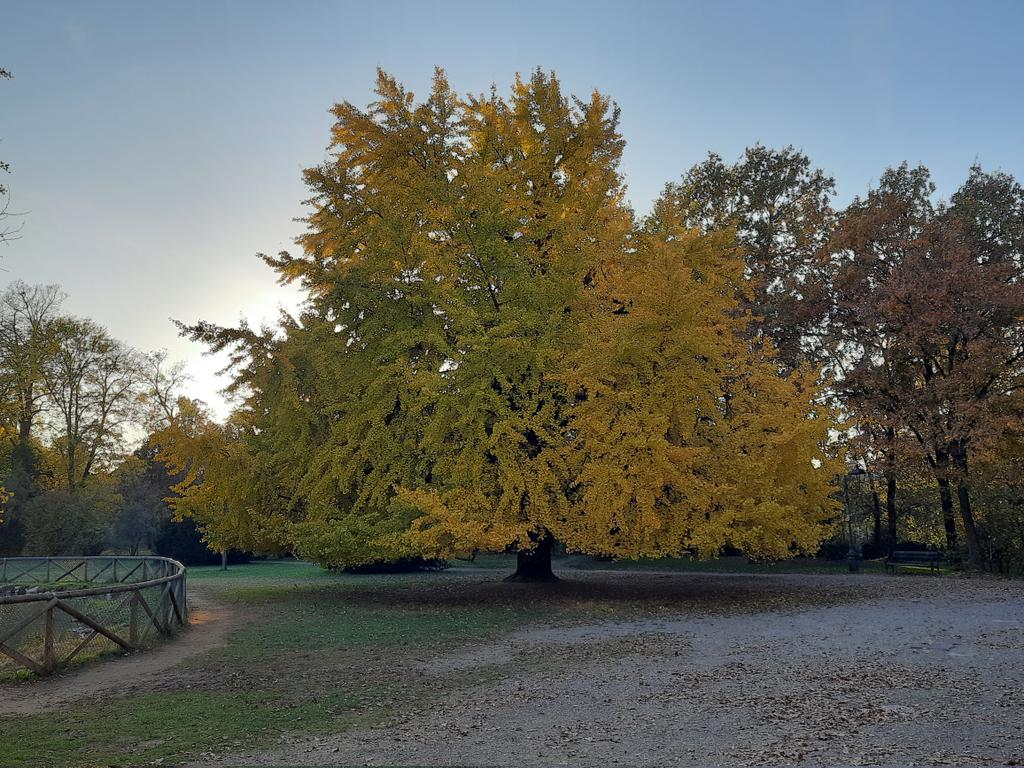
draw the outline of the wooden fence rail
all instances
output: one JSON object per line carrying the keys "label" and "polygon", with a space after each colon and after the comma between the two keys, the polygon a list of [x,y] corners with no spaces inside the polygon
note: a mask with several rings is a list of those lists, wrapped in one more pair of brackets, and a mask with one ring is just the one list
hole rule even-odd
{"label": "wooden fence rail", "polygon": [[0,558],[0,673],[11,667],[28,669],[39,675],[49,674],[87,652],[95,654],[108,650],[136,651],[162,636],[168,636],[187,624],[186,568],[168,557],[104,557]]}

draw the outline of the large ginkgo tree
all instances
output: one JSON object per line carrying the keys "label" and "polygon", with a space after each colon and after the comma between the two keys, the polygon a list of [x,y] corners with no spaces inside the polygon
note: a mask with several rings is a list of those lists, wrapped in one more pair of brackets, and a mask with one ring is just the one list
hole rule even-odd
{"label": "large ginkgo tree", "polygon": [[[297,282],[308,295],[301,312],[262,332],[197,324],[184,332],[236,357],[234,388],[245,398],[233,421],[272,499],[241,499],[277,533],[278,544],[332,568],[411,557],[448,557],[480,550],[519,551],[518,579],[551,579],[550,554],[556,540],[573,550],[620,556],[715,553],[728,543],[762,556],[784,556],[814,548],[827,532],[834,509],[829,486],[835,465],[825,451],[829,419],[816,404],[816,371],[779,367],[770,339],[746,332],[742,255],[730,237],[700,234],[675,221],[668,203],[641,225],[624,201],[618,109],[605,95],[571,99],[551,73],[516,79],[510,95],[457,96],[439,70],[429,97],[420,103],[387,73],[378,73],[376,100],[366,109],[337,104],[329,161],[306,172],[311,208],[300,254],[265,258],[284,282]],[[206,505],[212,523],[218,505]]]}

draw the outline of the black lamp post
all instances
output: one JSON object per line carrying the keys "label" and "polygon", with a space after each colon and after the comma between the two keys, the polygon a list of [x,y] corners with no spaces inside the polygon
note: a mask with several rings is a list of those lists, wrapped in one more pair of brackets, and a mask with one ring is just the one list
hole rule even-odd
{"label": "black lamp post", "polygon": [[848,551],[846,558],[848,565],[848,570],[852,573],[859,572],[860,567],[861,555],[856,551],[854,541],[848,486],[849,477],[855,477],[859,483],[866,474],[865,470],[858,466],[843,476],[844,506],[847,526],[848,540]]}

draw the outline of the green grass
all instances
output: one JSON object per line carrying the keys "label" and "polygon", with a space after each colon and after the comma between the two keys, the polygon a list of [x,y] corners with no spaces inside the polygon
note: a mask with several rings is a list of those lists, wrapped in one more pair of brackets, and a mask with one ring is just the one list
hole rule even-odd
{"label": "green grass", "polygon": [[[272,561],[230,567],[226,572],[216,567],[188,569],[189,582],[223,588],[220,596],[257,615],[269,613],[275,621],[258,621],[232,638],[232,643],[218,653],[238,658],[287,650],[403,646],[467,640],[515,626],[540,614],[527,606],[479,604],[441,608],[402,598],[425,586],[450,579],[436,572],[387,575],[355,575],[330,571],[308,563],[293,561]],[[360,596],[369,593],[383,597],[380,601],[362,602]]]}
{"label": "green grass", "polygon": [[15,579],[12,583],[28,588],[32,588],[37,592],[47,592],[51,591],[58,592],[92,588],[105,586],[105,582],[92,582],[75,578],[68,578],[58,581],[44,581],[34,582]]}
{"label": "green grass", "polygon": [[[770,562],[752,562],[741,556],[730,556],[704,560],[687,557],[676,557],[610,560],[602,560],[583,555],[570,555],[554,558],[554,570],[604,570],[619,571],[632,570],[706,573],[805,574],[848,574],[846,561],[804,557]],[[189,568],[189,579],[204,582],[227,582],[238,581],[253,585],[290,583],[331,586],[342,585],[352,589],[367,585],[378,588],[382,579],[416,579],[429,578],[430,574],[409,574],[397,576],[377,576],[355,575],[328,571],[312,564],[298,561],[284,560],[259,562],[247,565],[231,566],[227,572],[221,571],[219,566]],[[449,565],[457,571],[467,568],[510,573],[516,568],[515,554],[480,553],[472,561],[452,559]],[[861,573],[884,573],[883,560],[866,560],[861,562]],[[900,566],[900,572],[915,573],[931,573],[928,567]],[[950,573],[953,569],[943,566],[939,573]]]}
{"label": "green grass", "polygon": [[518,626],[528,619],[540,617],[536,610],[506,606],[467,606],[446,610],[431,606],[381,606],[353,604],[337,593],[329,590],[261,587],[235,591],[232,598],[259,611],[273,614],[275,621],[256,624],[232,638],[232,643],[217,652],[217,656],[241,659],[296,650],[317,650],[373,648],[386,649],[394,647],[468,641],[484,635]]}
{"label": "green grass", "polygon": [[146,694],[65,710],[58,717],[53,715],[18,718],[7,724],[0,752],[0,766],[81,766],[136,765],[177,758],[197,750],[239,749],[250,744],[254,734],[265,737],[301,726],[315,731],[333,725],[343,728],[359,700],[342,694],[294,705],[283,699],[260,694],[201,692]]}
{"label": "green grass", "polygon": [[232,565],[225,571],[219,566],[195,566],[187,568],[187,577],[189,581],[198,581],[202,583],[226,583],[233,582],[254,583],[268,583],[280,585],[291,585],[315,583],[334,583],[350,578],[358,578],[349,575],[327,570],[311,563],[295,560],[277,560],[273,561],[257,561],[249,564]]}

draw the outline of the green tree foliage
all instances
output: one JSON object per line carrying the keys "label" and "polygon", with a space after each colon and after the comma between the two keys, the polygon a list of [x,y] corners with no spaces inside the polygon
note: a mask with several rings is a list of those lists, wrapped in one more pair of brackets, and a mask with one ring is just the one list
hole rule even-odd
{"label": "green tree foliage", "polygon": [[4,438],[2,486],[10,496],[0,519],[0,553],[17,554],[24,545],[25,533],[22,519],[27,505],[41,490],[40,479],[44,463],[41,423],[48,404],[45,385],[45,368],[57,349],[55,329],[64,295],[57,286],[31,286],[16,280],[0,296],[0,429]]}
{"label": "green tree foliage", "polygon": [[[178,520],[170,517],[162,522],[153,541],[152,549],[155,554],[174,559],[188,566],[209,566],[222,564],[224,560],[223,555],[209,548],[195,519],[189,517]],[[252,559],[251,555],[237,550],[229,550],[224,564],[230,565],[249,563]]]}
{"label": "green tree foliage", "polygon": [[177,519],[192,518],[202,527],[205,542],[215,551],[222,552],[235,548],[251,552],[278,552],[280,522],[277,498],[268,472],[261,468],[244,442],[246,428],[235,419],[222,426],[213,420],[200,403],[182,398],[178,402],[176,418],[166,429],[152,437],[153,444],[159,446],[157,456],[178,480],[172,487],[169,502]]}
{"label": "green tree foliage", "polygon": [[110,528],[121,500],[114,483],[106,479],[84,486],[54,488],[35,496],[26,506],[24,519],[25,541],[24,555],[97,555],[106,547]]}
{"label": "green tree foliage", "polygon": [[119,464],[114,473],[120,498],[107,541],[117,548],[125,550],[131,555],[137,555],[141,550],[149,548],[165,522],[171,519],[171,511],[166,501],[175,482],[168,473],[165,465],[156,459],[156,448],[147,442]]}

